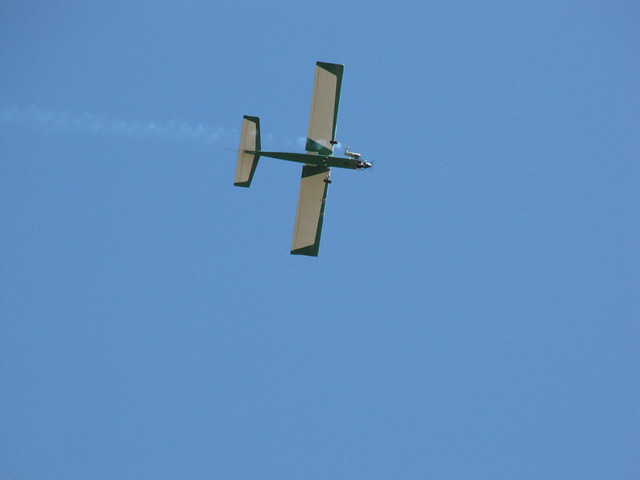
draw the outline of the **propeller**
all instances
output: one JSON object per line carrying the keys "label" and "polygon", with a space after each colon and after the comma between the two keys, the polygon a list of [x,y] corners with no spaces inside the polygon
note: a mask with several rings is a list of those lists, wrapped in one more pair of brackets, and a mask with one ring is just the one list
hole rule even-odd
{"label": "propeller", "polygon": [[375,160],[364,159],[366,160],[363,160],[367,163],[368,163],[372,166],[369,168],[365,168],[361,170],[370,171],[375,165]]}

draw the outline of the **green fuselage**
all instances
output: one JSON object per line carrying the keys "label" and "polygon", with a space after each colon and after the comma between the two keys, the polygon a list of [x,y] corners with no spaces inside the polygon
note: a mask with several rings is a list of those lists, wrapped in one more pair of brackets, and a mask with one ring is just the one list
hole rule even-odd
{"label": "green fuselage", "polygon": [[278,152],[256,151],[246,151],[246,153],[252,154],[301,163],[310,165],[331,167],[335,167],[351,169],[361,169],[370,167],[370,164],[360,159],[337,157],[329,155],[312,154],[304,153]]}

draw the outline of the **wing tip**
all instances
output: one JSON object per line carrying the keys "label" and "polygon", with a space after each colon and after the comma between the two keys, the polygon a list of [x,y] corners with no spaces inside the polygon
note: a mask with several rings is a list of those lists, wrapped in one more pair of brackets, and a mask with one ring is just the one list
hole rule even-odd
{"label": "wing tip", "polygon": [[319,249],[319,244],[314,244],[308,246],[292,250],[290,251],[291,255],[303,255],[307,256],[318,257]]}
{"label": "wing tip", "polygon": [[342,75],[344,69],[344,65],[342,64],[338,64],[326,62],[317,61],[316,64],[317,66],[326,70],[338,76]]}

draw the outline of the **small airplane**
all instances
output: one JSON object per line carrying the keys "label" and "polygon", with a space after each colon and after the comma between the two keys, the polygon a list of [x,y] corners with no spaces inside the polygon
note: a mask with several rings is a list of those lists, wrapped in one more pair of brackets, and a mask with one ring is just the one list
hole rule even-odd
{"label": "small airplane", "polygon": [[259,117],[243,115],[234,186],[249,187],[261,156],[301,163],[303,164],[291,254],[314,256],[318,256],[322,224],[331,167],[359,170],[369,169],[373,165],[362,158],[361,154],[349,151],[347,146],[344,152],[345,157],[333,156],[333,149],[338,143],[335,138],[337,118],[344,65],[321,62],[316,63],[311,109],[306,144],[306,153],[261,151],[260,128]]}

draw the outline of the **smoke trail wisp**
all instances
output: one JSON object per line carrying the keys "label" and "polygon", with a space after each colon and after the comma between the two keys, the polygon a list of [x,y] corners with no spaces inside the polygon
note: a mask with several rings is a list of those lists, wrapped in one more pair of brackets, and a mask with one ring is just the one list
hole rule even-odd
{"label": "smoke trail wisp", "polygon": [[215,144],[228,131],[223,127],[215,128],[201,124],[192,124],[182,121],[159,122],[151,121],[146,122],[134,120],[119,120],[88,113],[77,113],[46,111],[33,107],[26,109],[14,107],[0,111],[0,125],[24,125],[41,128],[50,131],[86,133],[91,134],[133,137],[139,138],[146,137],[154,137],[186,142]]}

